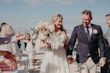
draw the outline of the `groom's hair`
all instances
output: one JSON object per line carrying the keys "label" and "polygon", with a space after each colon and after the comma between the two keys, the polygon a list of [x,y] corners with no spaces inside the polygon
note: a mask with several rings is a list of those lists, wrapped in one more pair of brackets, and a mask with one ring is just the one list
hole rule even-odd
{"label": "groom's hair", "polygon": [[110,12],[109,14],[106,14],[105,18],[106,17],[110,16]]}
{"label": "groom's hair", "polygon": [[92,17],[92,12],[89,10],[85,10],[81,13],[83,14],[90,15],[88,16]]}

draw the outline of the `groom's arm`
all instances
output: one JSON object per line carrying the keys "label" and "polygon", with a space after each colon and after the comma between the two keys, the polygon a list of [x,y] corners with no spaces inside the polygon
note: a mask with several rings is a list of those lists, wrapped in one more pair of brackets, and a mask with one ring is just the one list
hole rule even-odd
{"label": "groom's arm", "polygon": [[105,57],[104,52],[104,46],[105,48],[104,43],[103,33],[101,28],[100,25],[98,31],[99,29],[99,43],[100,55],[101,57]]}
{"label": "groom's arm", "polygon": [[103,67],[105,65],[106,61],[105,62],[106,59],[104,53],[104,39],[103,41],[104,37],[103,39],[103,33],[101,28],[100,25],[98,31],[99,29],[99,42],[100,54],[100,58],[101,56],[99,63],[100,67]]}
{"label": "groom's arm", "polygon": [[76,42],[77,34],[77,28],[75,27],[73,31],[70,39],[67,47],[67,56],[72,56],[72,53]]}
{"label": "groom's arm", "polygon": [[77,32],[76,34],[77,31],[75,27],[73,31],[70,39],[67,47],[67,62],[70,64],[74,63],[75,60],[73,59],[72,54],[76,40],[77,36]]}
{"label": "groom's arm", "polygon": [[11,40],[11,36],[9,37],[0,37],[0,46],[2,44],[6,44],[10,42]]}

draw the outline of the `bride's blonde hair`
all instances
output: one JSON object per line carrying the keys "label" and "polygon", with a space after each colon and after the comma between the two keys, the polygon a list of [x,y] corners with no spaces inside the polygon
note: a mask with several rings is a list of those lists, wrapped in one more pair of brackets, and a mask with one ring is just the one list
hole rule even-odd
{"label": "bride's blonde hair", "polygon": [[60,14],[57,14],[53,15],[51,19],[51,23],[53,23],[59,19],[59,18],[63,18],[64,17]]}
{"label": "bride's blonde hair", "polygon": [[[51,24],[53,24],[60,18],[64,19],[62,18],[64,17],[60,14],[57,14],[53,15],[50,21]],[[61,30],[64,30],[63,25],[62,23]]]}
{"label": "bride's blonde hair", "polygon": [[10,25],[6,23],[1,26],[1,30],[0,35],[3,36],[10,36],[15,35],[15,33],[11,25]]}

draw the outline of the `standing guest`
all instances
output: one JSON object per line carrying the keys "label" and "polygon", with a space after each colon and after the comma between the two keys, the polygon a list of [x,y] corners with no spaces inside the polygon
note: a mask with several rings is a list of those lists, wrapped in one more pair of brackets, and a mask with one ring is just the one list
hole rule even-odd
{"label": "standing guest", "polygon": [[23,37],[21,36],[17,37],[15,34],[14,30],[13,30],[12,26],[6,23],[2,25],[0,34],[0,38],[12,37],[11,38],[11,39],[9,43],[0,45],[0,50],[7,51],[11,52],[13,55],[18,56],[18,55],[21,51],[19,49],[17,44],[17,40],[23,39]]}
{"label": "standing guest", "polygon": [[[17,40],[18,47],[21,49],[21,40]],[[17,37],[23,36],[22,35],[19,30],[16,34]]]}
{"label": "standing guest", "polygon": [[[69,64],[70,64],[74,63],[75,59],[72,58],[72,52],[74,48],[76,40],[78,40],[78,42],[76,52],[76,60],[78,63],[80,67],[80,73],[96,73],[97,65],[98,61],[100,65],[102,68],[105,64],[104,50],[103,35],[101,27],[98,25],[92,24],[91,22],[92,18],[92,14],[90,10],[84,10],[82,13],[82,24],[75,27],[72,33],[70,40],[68,44],[67,51],[67,60]],[[99,57],[98,48],[100,49],[100,55]]]}
{"label": "standing guest", "polygon": [[[25,35],[24,33],[25,40],[29,40],[30,39],[30,35],[28,31],[29,30],[25,30]],[[24,51],[27,45],[26,41],[25,43],[24,41]]]}
{"label": "standing guest", "polygon": [[0,49],[0,56],[2,56],[7,59],[8,59],[12,62],[16,62],[15,57],[14,59],[14,55],[13,55],[8,51],[1,51]]}
{"label": "standing guest", "polygon": [[104,67],[101,68],[101,73],[110,73],[110,14],[108,14],[105,16],[106,20],[107,25],[108,23],[108,28],[109,28],[105,35],[104,34],[105,41],[104,39],[105,45],[105,49],[106,61],[106,65],[105,63]]}

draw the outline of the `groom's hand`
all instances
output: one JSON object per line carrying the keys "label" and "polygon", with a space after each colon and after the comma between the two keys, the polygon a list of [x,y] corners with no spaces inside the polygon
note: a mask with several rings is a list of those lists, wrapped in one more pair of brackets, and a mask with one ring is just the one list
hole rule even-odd
{"label": "groom's hand", "polygon": [[102,67],[106,64],[106,59],[105,58],[101,58],[99,62],[99,66]]}
{"label": "groom's hand", "polygon": [[75,60],[71,57],[69,58],[67,58],[67,62],[70,64],[74,63]]}

